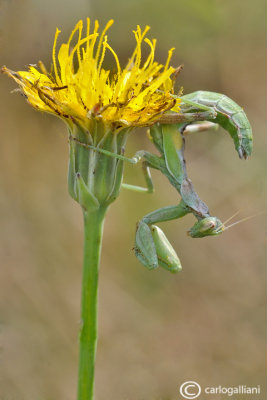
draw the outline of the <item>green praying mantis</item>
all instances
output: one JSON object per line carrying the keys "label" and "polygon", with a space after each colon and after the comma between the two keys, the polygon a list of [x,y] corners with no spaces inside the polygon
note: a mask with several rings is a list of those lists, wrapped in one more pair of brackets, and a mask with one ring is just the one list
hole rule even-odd
{"label": "green praying mantis", "polygon": [[[216,128],[219,125],[225,129],[231,136],[240,159],[245,159],[252,153],[252,132],[250,124],[242,108],[227,96],[212,92],[198,91],[181,97],[181,110],[180,114],[172,113],[162,115],[158,122],[149,127],[149,137],[159,152],[159,156],[143,150],[139,151],[131,158],[109,152],[101,148],[83,144],[85,146],[101,153],[135,164],[143,159],[142,167],[147,188],[140,187],[123,183],[122,186],[127,189],[142,192],[152,193],[154,189],[149,168],[157,169],[168,179],[171,184],[179,193],[181,200],[177,205],[164,207],[145,215],[137,225],[134,248],[136,257],[146,267],[151,270],[160,266],[173,273],[180,271],[182,267],[178,256],[163,232],[156,224],[165,221],[177,219],[191,213],[196,217],[197,221],[188,232],[191,237],[196,238],[219,235],[227,228],[218,218],[210,215],[208,207],[200,198],[196,192],[191,181],[187,176],[186,165],[184,157],[185,134]],[[196,121],[207,121],[201,124]]]}

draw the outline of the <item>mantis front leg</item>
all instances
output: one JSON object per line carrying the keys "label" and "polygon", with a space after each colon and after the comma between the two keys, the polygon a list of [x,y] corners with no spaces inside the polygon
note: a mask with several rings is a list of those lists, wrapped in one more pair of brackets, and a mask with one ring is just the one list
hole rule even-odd
{"label": "mantis front leg", "polygon": [[143,265],[149,269],[154,269],[160,266],[171,272],[175,273],[181,270],[182,268],[179,258],[170,243],[161,229],[154,225],[156,223],[180,218],[189,213],[190,211],[184,202],[182,201],[176,206],[170,206],[159,209],[148,214],[138,223],[135,242],[135,255]]}

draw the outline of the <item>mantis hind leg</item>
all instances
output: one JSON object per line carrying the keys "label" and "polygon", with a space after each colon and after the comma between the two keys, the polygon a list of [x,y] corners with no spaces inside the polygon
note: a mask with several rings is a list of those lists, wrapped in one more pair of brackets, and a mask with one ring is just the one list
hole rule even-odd
{"label": "mantis hind leg", "polygon": [[140,192],[153,193],[154,191],[154,187],[150,171],[148,163],[145,161],[143,161],[142,164],[142,170],[144,175],[146,186],[147,187],[142,187],[134,185],[123,183],[122,182],[122,187],[126,189],[131,190],[136,192]]}

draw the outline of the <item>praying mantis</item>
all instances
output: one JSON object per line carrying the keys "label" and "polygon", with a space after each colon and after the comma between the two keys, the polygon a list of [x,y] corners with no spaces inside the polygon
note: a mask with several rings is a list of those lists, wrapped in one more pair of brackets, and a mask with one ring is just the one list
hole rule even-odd
{"label": "praying mantis", "polygon": [[[143,150],[139,151],[131,158],[109,152],[103,149],[89,145],[83,145],[101,153],[135,164],[143,159],[142,167],[147,188],[140,187],[123,183],[122,186],[127,189],[142,192],[152,193],[154,189],[149,168],[157,169],[165,176],[181,196],[181,200],[177,205],[164,207],[145,215],[137,224],[134,249],[137,259],[151,271],[159,266],[173,273],[180,271],[182,267],[178,256],[163,232],[155,223],[177,219],[191,213],[196,217],[197,221],[188,232],[189,236],[196,238],[220,235],[225,229],[225,225],[216,217],[211,216],[207,205],[200,199],[187,175],[184,153],[185,134],[216,128],[219,125],[229,133],[233,140],[236,149],[240,158],[245,159],[252,154],[252,132],[250,124],[243,109],[227,96],[217,93],[202,91],[198,91],[181,97],[181,111],[178,115],[174,113],[164,114],[156,123],[149,127],[149,137],[159,152],[159,156]],[[196,121],[207,121],[200,124]]]}

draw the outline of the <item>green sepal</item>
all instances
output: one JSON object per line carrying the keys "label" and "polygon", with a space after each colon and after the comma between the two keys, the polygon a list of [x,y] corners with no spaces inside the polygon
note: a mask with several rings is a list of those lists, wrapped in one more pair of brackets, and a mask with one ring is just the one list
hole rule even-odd
{"label": "green sepal", "polygon": [[110,193],[106,199],[105,204],[109,204],[116,200],[120,192],[121,187],[123,178],[123,167],[124,169],[123,161],[121,160],[117,160],[117,164],[115,172],[115,179],[114,181],[112,191],[111,189]]}
{"label": "green sepal", "polygon": [[158,264],[165,269],[173,273],[179,272],[182,268],[180,260],[178,256],[168,240],[164,233],[159,227],[153,225],[149,228],[151,228],[151,232],[156,250],[157,255],[158,259]]}
{"label": "green sepal", "polygon": [[[75,172],[80,174],[84,180],[85,183],[87,184],[90,179],[90,172],[94,167],[94,163],[95,153],[91,150],[86,147],[79,145],[77,141],[75,145],[73,142],[75,161]],[[93,144],[92,138],[89,132],[85,131],[78,127],[74,130],[74,138],[76,139],[81,143],[86,144]]]}
{"label": "green sepal", "polygon": [[91,210],[98,209],[100,206],[99,202],[95,196],[89,191],[88,187],[85,183],[84,180],[80,174],[81,173],[77,173],[76,176],[75,187],[75,191],[77,194],[77,200],[80,205],[86,210]]}
{"label": "green sepal", "polygon": [[69,156],[68,176],[68,190],[70,195],[74,200],[78,201],[77,198],[77,194],[75,190],[76,179],[75,166],[75,159],[74,148],[70,143]]}
{"label": "green sepal", "polygon": [[[112,191],[114,184],[114,180],[115,176],[116,168],[118,161],[117,159],[98,152],[95,152],[94,180],[94,194],[98,199],[101,204],[108,198]],[[102,148],[111,152],[112,153],[117,154],[117,139],[115,134],[108,132],[98,144],[97,147]]]}
{"label": "green sepal", "polygon": [[[121,187],[123,178],[123,174],[124,164],[122,160],[116,159],[117,162],[115,172],[114,170],[115,179],[113,179],[113,186],[111,191],[109,195],[106,200],[106,203],[109,204],[113,202],[118,196],[120,192]],[[129,131],[129,129],[125,130],[123,130],[118,134],[116,139],[117,141],[117,150],[118,148],[120,152],[122,152],[126,143]]]}

